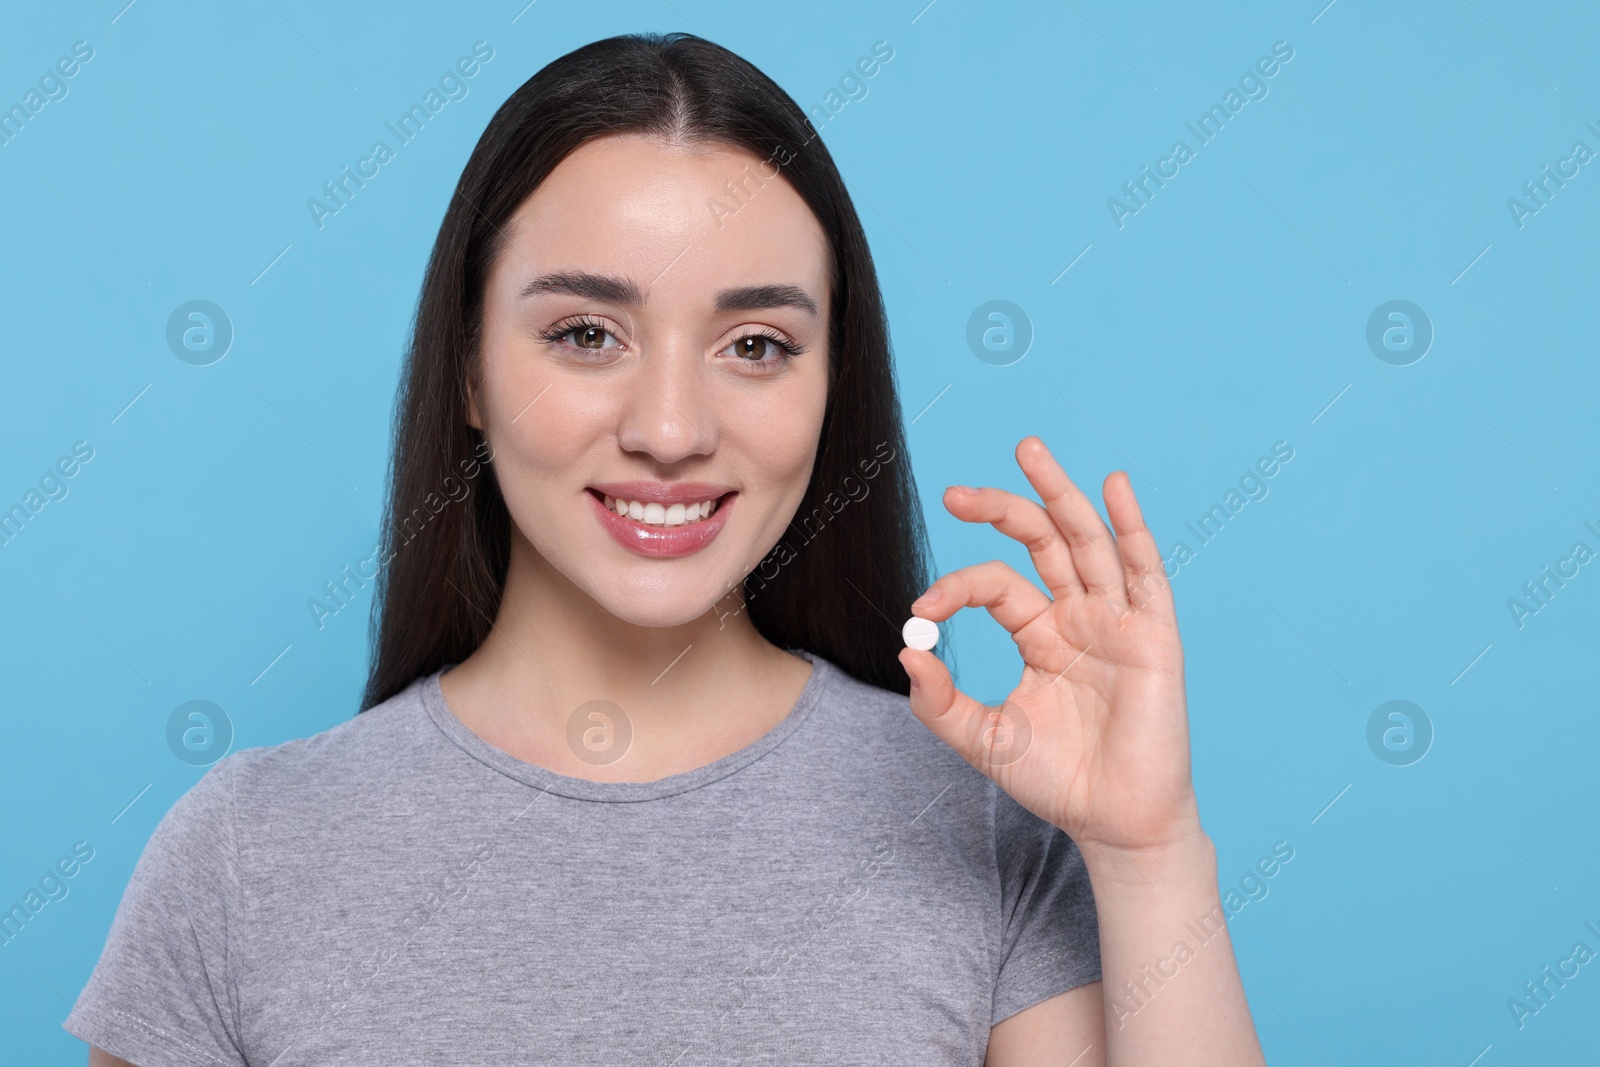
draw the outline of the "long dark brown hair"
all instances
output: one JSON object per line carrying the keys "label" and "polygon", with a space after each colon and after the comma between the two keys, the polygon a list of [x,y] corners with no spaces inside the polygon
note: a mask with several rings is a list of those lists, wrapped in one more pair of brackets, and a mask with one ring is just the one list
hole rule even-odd
{"label": "long dark brown hair", "polygon": [[800,648],[822,655],[862,681],[905,695],[909,684],[897,657],[910,604],[926,587],[930,554],[899,413],[885,313],[866,237],[835,164],[805,114],[783,90],[750,63],[720,46],[688,33],[620,35],[585,45],[547,64],[496,111],[462,172],[429,258],[395,409],[392,452],[371,628],[373,655],[362,711],[385,701],[418,677],[467,658],[488,636],[502,596],[511,547],[511,523],[482,434],[467,422],[467,382],[476,379],[484,284],[511,215],[569,153],[594,136],[631,133],[740,148],[772,163],[806,203],[829,238],[832,254],[829,396],[808,490],[784,538],[744,580],[747,609],[758,632],[779,648]]}

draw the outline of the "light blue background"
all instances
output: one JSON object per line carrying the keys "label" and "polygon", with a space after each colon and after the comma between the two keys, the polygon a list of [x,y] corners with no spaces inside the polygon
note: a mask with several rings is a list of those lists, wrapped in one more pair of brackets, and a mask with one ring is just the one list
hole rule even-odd
{"label": "light blue background", "polygon": [[[1027,489],[1011,450],[1037,432],[1093,497],[1109,471],[1127,468],[1164,551],[1280,439],[1295,457],[1174,579],[1187,655],[1195,778],[1226,885],[1283,839],[1296,855],[1231,923],[1253,1011],[1272,1064],[1537,1064],[1593,1058],[1600,1035],[1600,963],[1592,963],[1519,1031],[1505,1002],[1600,923],[1594,674],[1600,565],[1591,563],[1520,629],[1506,602],[1581,539],[1599,551],[1595,337],[1600,164],[1589,165],[1519,230],[1505,202],[1600,123],[1600,18],[1589,5],[1517,5],[1505,0],[1208,5],[816,3],[785,9],[721,2],[346,5],[101,0],[10,6],[0,38],[0,104],[12,104],[78,39],[96,54],[0,154],[5,217],[0,505],[10,507],[80,438],[96,455],[0,554],[4,614],[1,905],[10,906],[79,839],[96,857],[0,954],[0,1011],[13,1063],[83,1063],[85,1047],[58,1027],[93,966],[133,864],[160,815],[203,774],[166,747],[167,716],[188,699],[215,700],[235,724],[234,750],[314,734],[353,714],[366,667],[366,599],[316,629],[305,601],[375,543],[398,358],[448,191],[497,104],[551,58],[614,32],[692,29],[748,57],[809,109],[880,39],[896,55],[822,130],[862,213],[886,290],[912,453],[941,572],[996,556],[1033,575],[1019,545],[951,519],[938,500],[952,482]],[[479,39],[495,58],[321,231],[305,204]],[[1105,203],[1176,140],[1280,39],[1295,58],[1121,230]],[[970,611],[953,624],[959,682],[994,701],[1015,683],[1020,660],[997,624]],[[202,368],[175,359],[163,337],[171,310],[195,297],[221,304],[237,332],[228,356]],[[1437,332],[1426,358],[1402,368],[1379,361],[1364,341],[1368,314],[1391,298],[1421,304]],[[1367,747],[1368,715],[1397,697],[1420,704],[1437,734],[1420,763],[1391,767]],[[991,298],[1022,306],[1036,335],[1025,359],[994,367],[966,347],[967,316]]]}

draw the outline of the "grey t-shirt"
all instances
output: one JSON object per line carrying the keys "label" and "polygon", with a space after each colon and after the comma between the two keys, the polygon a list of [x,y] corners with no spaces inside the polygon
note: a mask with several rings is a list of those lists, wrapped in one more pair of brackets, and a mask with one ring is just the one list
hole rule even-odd
{"label": "grey t-shirt", "polygon": [[133,872],[97,966],[64,1025],[69,1032],[141,1067],[551,1063],[564,1065],[857,1064],[981,1065],[992,1025],[1029,1006],[1100,977],[1096,913],[1082,857],[1068,835],[1020,806],[912,717],[906,698],[858,681],[823,657],[797,650],[814,670],[788,717],[750,746],[698,769],[649,782],[599,782],[559,775],[513,757],[474,734],[446,707],[435,672],[379,706],[313,737],[235,752],[214,765],[161,819]]}

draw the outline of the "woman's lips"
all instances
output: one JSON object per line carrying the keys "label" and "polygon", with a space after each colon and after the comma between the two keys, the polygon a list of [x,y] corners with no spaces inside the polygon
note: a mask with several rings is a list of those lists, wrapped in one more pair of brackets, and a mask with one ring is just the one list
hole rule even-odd
{"label": "woman's lips", "polygon": [[585,494],[591,501],[591,507],[603,528],[623,547],[639,555],[654,558],[676,558],[699,551],[712,541],[726,523],[729,512],[738,494],[732,491],[719,498],[711,515],[705,519],[677,526],[654,526],[620,515],[606,506],[601,496],[593,490],[586,490]]}

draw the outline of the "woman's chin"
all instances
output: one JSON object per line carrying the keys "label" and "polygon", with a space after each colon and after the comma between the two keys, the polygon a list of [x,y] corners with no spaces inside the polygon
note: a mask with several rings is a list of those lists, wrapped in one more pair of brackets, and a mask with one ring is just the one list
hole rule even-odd
{"label": "woman's chin", "polygon": [[731,593],[706,587],[697,582],[691,587],[686,583],[676,588],[671,584],[642,592],[612,589],[603,591],[594,598],[606,610],[621,622],[638,627],[675,628],[696,622],[709,614],[714,618],[726,614],[736,617],[741,605]]}

